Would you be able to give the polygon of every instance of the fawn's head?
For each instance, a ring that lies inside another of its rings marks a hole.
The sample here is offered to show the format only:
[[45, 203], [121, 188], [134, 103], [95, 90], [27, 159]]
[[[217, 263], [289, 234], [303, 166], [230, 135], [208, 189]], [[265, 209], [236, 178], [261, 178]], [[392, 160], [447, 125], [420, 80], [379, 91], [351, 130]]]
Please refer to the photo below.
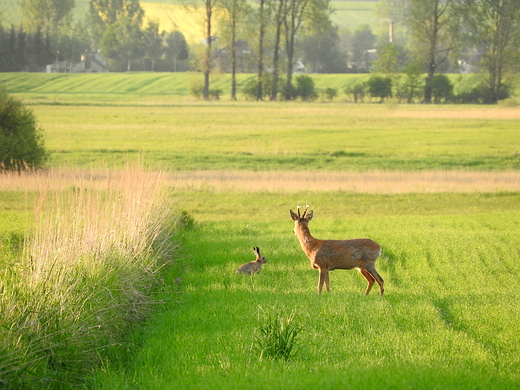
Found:
[[263, 256], [260, 254], [260, 250], [259, 247], [253, 247], [254, 252], [256, 256], [256, 260], [254, 260], [263, 264], [265, 264], [267, 261], [267, 259]]
[[303, 227], [303, 226], [307, 227], [309, 222], [313, 217], [313, 210], [308, 211], [309, 206], [307, 204], [303, 212], [303, 214], [300, 214], [300, 209], [301, 207], [298, 203], [297, 208], [297, 214], [291, 210], [290, 211], [291, 218], [295, 221], [295, 227], [294, 231], [296, 234], [296, 229], [299, 227]]

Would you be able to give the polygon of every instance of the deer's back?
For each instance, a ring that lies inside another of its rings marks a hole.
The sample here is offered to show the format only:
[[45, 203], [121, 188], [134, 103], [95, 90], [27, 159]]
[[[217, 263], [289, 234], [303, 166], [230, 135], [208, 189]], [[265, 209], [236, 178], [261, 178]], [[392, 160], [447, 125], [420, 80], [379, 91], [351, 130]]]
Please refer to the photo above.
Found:
[[339, 240], [323, 240], [321, 247], [315, 252], [315, 261], [318, 265], [327, 266], [330, 270], [337, 269], [348, 269], [360, 267], [364, 267], [368, 263], [373, 263], [381, 254], [381, 246], [371, 239], [363, 238], [361, 239]]

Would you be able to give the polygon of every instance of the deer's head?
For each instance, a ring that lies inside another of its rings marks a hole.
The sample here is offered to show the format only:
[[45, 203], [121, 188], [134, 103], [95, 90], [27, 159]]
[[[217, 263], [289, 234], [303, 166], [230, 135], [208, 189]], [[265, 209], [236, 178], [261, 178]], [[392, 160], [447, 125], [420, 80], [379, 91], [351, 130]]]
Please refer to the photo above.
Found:
[[300, 214], [300, 209], [301, 207], [298, 203], [297, 208], [297, 213], [296, 213], [291, 210], [290, 211], [291, 218], [292, 218], [295, 223], [295, 228], [294, 232], [296, 233], [296, 229], [299, 227], [305, 226], [307, 227], [309, 222], [313, 217], [313, 210], [308, 211], [309, 206], [307, 204], [303, 212], [303, 214]]

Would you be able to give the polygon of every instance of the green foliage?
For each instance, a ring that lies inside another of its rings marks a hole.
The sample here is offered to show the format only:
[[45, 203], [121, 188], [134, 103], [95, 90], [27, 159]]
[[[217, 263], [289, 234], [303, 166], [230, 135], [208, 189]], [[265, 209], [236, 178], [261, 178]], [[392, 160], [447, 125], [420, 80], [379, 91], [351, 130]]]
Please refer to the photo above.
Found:
[[327, 100], [331, 101], [336, 97], [337, 97], [338, 92], [337, 89], [333, 88], [327, 88], [323, 93], [324, 96]]
[[380, 98], [382, 103], [386, 97], [392, 97], [392, 80], [390, 77], [386, 77], [374, 75], [373, 74], [367, 82], [368, 91], [371, 96]]
[[4, 90], [0, 88], [0, 170], [15, 170], [20, 171], [26, 169], [33, 169], [43, 167], [48, 157], [44, 144], [42, 129], [37, 125], [36, 120], [32, 111], [24, 106], [19, 100], [7, 94]]
[[[258, 96], [259, 90], [259, 84], [258, 80], [255, 76], [254, 78], [249, 78], [244, 84], [242, 90], [247, 100], [256, 100]], [[273, 74], [267, 73], [262, 75], [262, 99], [269, 99], [273, 88]], [[283, 76], [279, 76], [278, 81], [278, 91], [284, 91], [286, 87], [286, 78]], [[290, 94], [294, 93], [293, 90]]]
[[294, 88], [294, 96], [299, 97], [304, 101], [314, 101], [317, 97], [317, 93], [315, 89], [315, 86], [313, 78], [307, 75], [299, 75], [295, 77], [296, 86]]
[[361, 83], [358, 82], [348, 87], [344, 90], [345, 94], [350, 95], [353, 97], [353, 101], [356, 103], [364, 101], [364, 98], [367, 92], [367, 85], [365, 82]]
[[435, 103], [447, 102], [453, 99], [453, 86], [451, 82], [448, 77], [444, 74], [435, 74], [431, 82], [432, 92], [432, 96]]
[[415, 99], [419, 99], [422, 95], [423, 82], [422, 78], [423, 74], [423, 66], [421, 63], [413, 61], [408, 64], [406, 68], [406, 76], [403, 83], [399, 85], [399, 88], [397, 93], [397, 97], [404, 100], [408, 103], [412, 103]]
[[378, 59], [373, 62], [371, 70], [372, 73], [378, 73], [386, 75], [396, 74], [396, 73], [400, 72], [404, 65], [404, 47], [396, 45], [392, 43], [390, 43], [381, 47], [378, 52]]
[[260, 362], [265, 359], [281, 360], [288, 361], [294, 358], [297, 352], [297, 348], [300, 341], [298, 338], [303, 328], [295, 322], [295, 313], [293, 310], [288, 316], [282, 312], [274, 313], [260, 308], [263, 318], [259, 319], [261, 325], [255, 329], [254, 341], [251, 349], [258, 354]]

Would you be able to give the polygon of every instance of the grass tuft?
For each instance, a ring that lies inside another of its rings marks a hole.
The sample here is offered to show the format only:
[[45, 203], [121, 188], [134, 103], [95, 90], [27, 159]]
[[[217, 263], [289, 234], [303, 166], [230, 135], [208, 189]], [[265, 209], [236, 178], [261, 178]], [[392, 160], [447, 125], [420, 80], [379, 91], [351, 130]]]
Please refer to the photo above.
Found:
[[294, 321], [295, 313], [293, 310], [288, 316], [282, 312], [273, 313], [260, 307], [263, 318], [259, 319], [262, 323], [255, 331], [254, 341], [252, 346], [252, 350], [258, 353], [260, 361], [267, 359], [277, 360], [279, 359], [287, 361], [295, 357], [300, 340], [298, 338], [303, 328]]

